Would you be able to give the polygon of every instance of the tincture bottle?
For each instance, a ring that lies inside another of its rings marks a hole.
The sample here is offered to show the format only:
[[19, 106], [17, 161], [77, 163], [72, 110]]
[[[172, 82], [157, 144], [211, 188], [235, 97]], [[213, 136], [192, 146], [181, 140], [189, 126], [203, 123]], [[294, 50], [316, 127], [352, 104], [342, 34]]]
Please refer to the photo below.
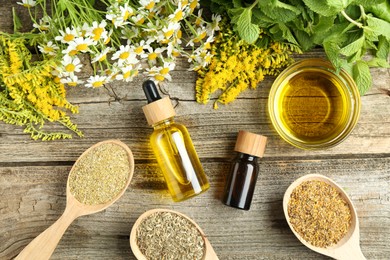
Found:
[[223, 199], [223, 203], [229, 206], [244, 210], [249, 210], [254, 192], [259, 170], [258, 162], [258, 158], [263, 156], [267, 138], [263, 136], [244, 131], [239, 131], [235, 147], [234, 149], [237, 153], [236, 157], [231, 166], [231, 170], [227, 178]]
[[150, 143], [158, 163], [162, 171], [169, 191], [174, 201], [181, 201], [197, 195], [205, 191], [209, 188], [209, 183], [203, 169], [186, 126], [174, 122], [175, 111], [169, 97], [161, 98], [153, 81], [148, 80], [143, 83], [143, 89], [148, 101], [148, 105], [143, 106], [143, 111], [147, 120], [148, 124], [152, 126], [154, 130], [150, 137]]

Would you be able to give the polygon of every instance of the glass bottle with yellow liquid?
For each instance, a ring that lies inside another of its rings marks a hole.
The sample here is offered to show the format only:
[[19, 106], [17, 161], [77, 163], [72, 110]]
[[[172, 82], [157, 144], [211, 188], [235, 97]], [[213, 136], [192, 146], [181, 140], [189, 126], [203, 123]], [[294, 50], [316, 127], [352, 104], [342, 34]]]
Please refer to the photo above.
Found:
[[203, 169], [187, 129], [184, 125], [179, 124], [174, 121], [175, 111], [169, 98], [161, 98], [153, 81], [148, 80], [143, 83], [143, 88], [149, 104], [143, 107], [143, 111], [149, 124], [155, 129], [150, 137], [150, 143], [163, 174], [169, 191], [174, 201], [181, 201], [197, 195], [205, 191], [209, 188], [209, 183]]

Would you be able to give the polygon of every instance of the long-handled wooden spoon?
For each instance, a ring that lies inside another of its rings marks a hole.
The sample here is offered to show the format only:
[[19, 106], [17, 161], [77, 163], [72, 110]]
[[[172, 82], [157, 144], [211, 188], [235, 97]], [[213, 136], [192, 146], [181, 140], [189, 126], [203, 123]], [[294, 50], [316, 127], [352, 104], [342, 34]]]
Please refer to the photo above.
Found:
[[179, 215], [187, 219], [188, 220], [196, 227], [203, 239], [205, 244], [205, 250], [203, 259], [208, 260], [217, 260], [219, 259], [215, 252], [206, 236], [199, 226], [190, 218], [187, 216], [179, 212], [167, 209], [154, 209], [147, 211], [140, 216], [134, 224], [131, 231], [130, 236], [130, 244], [132, 251], [138, 260], [147, 260], [147, 258], [143, 255], [138, 246], [137, 241], [137, 230], [139, 226], [143, 221], [144, 220], [152, 214], [156, 213], [157, 212], [168, 212]]
[[[134, 160], [133, 155], [128, 146], [118, 140], [107, 140], [94, 145], [85, 151], [78, 159], [73, 166], [69, 175], [71, 174], [75, 167], [83, 158], [87, 154], [93, 149], [94, 149], [101, 145], [109, 143], [121, 146], [126, 152], [128, 156], [129, 164], [128, 180], [122, 191], [109, 201], [107, 203], [94, 205], [87, 205], [79, 202], [70, 191], [69, 178], [68, 178], [66, 191], [67, 201], [65, 210], [60, 218], [53, 224], [26, 246], [15, 259], [22, 260], [20, 259], [36, 260], [34, 259], [40, 260], [49, 259], [67, 228], [77, 217], [94, 213], [101, 211], [112, 205], [115, 201], [121, 197], [127, 188], [131, 181], [134, 169]], [[115, 158], [113, 158], [106, 164], [115, 164]]]
[[[364, 260], [366, 259], [362, 253], [359, 242], [359, 224], [357, 214], [354, 206], [352, 202], [348, 196], [342, 188], [329, 178], [319, 174], [309, 174], [297, 179], [291, 184], [286, 191], [283, 200], [283, 208], [285, 216], [290, 227], [292, 231], [299, 240], [307, 247], [317, 252], [328, 256], [337, 259], [344, 260], [348, 260], [352, 259], [357, 260]], [[342, 197], [349, 205], [351, 212], [351, 223], [348, 231], [346, 235], [336, 244], [327, 248], [323, 248], [314, 246], [309, 243], [300, 236], [294, 229], [290, 222], [290, 218], [288, 212], [288, 204], [292, 193], [294, 189], [302, 183], [306, 181], [311, 181], [313, 180], [322, 181], [328, 184], [337, 189]]]

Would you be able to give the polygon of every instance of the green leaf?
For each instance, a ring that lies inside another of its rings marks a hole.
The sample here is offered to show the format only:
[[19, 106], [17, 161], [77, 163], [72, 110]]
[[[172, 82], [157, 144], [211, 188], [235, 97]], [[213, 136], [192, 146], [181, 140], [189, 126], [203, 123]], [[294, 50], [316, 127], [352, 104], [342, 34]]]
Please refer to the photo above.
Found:
[[375, 15], [375, 16], [388, 22], [390, 22], [390, 2], [388, 1], [384, 1], [383, 3], [371, 5], [365, 7], [366, 11], [366, 13], [370, 12]]
[[390, 44], [389, 39], [387, 39], [383, 36], [379, 36], [378, 39], [378, 45], [376, 53], [376, 57], [382, 59], [388, 60], [390, 51]]
[[374, 58], [372, 59], [367, 61], [368, 66], [371, 67], [375, 67], [390, 68], [390, 64], [387, 61], [387, 60], [379, 58]]
[[13, 29], [14, 33], [18, 32], [22, 27], [22, 25], [21, 21], [16, 12], [14, 7], [12, 8], [13, 24]]
[[252, 12], [250, 8], [245, 8], [244, 10], [239, 17], [237, 21], [237, 28], [240, 38], [247, 42], [247, 43], [251, 44], [253, 43], [258, 39], [260, 31], [258, 26], [254, 24], [251, 23], [251, 20]]
[[273, 5], [268, 5], [267, 7], [263, 7], [264, 13], [267, 16], [275, 21], [275, 23], [282, 22], [287, 22], [296, 19], [297, 17], [301, 12], [299, 9], [291, 5], [278, 1]]
[[323, 46], [326, 54], [328, 58], [336, 69], [338, 71], [341, 67], [341, 60], [339, 56], [340, 47], [338, 46], [337, 42], [334, 41], [330, 39], [324, 41]]
[[305, 31], [299, 30], [293, 30], [295, 37], [297, 41], [301, 47], [303, 51], [306, 51], [314, 47], [315, 44], [313, 43], [311, 38]]
[[369, 15], [367, 15], [367, 21], [368, 29], [369, 29], [375, 32], [379, 35], [382, 35], [390, 39], [390, 23], [381, 19], [376, 18]]
[[369, 67], [366, 61], [360, 60], [353, 65], [352, 72], [352, 77], [353, 77], [361, 95], [363, 95], [371, 88], [372, 82], [372, 78], [370, 72]]
[[387, 0], [353, 0], [352, 3], [358, 5], [362, 5], [366, 7], [367, 6], [373, 6], [384, 2]]
[[358, 52], [363, 48], [363, 46], [365, 39], [364, 35], [359, 38], [341, 49], [340, 49], [339, 53], [345, 55], [345, 56], [349, 56], [353, 55]]
[[326, 0], [324, 4], [324, 1], [312, 0], [303, 0], [303, 1], [307, 6], [308, 8], [314, 12], [315, 12], [324, 16], [332, 16], [337, 14], [343, 10], [348, 5], [347, 1], [343, 0], [344, 1], [336, 0]]

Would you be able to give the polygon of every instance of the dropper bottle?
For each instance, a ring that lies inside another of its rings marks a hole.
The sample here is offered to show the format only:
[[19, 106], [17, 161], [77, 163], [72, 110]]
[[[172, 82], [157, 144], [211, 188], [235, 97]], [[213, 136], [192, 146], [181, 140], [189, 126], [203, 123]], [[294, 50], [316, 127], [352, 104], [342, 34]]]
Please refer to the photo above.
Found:
[[187, 129], [185, 126], [174, 122], [175, 111], [169, 97], [161, 98], [154, 82], [150, 80], [143, 82], [143, 89], [148, 101], [148, 105], [143, 106], [143, 111], [147, 120], [148, 124], [152, 126], [154, 130], [150, 137], [150, 143], [163, 174], [169, 191], [174, 201], [181, 201], [197, 195], [205, 191], [209, 188], [209, 183], [203, 169]]
[[223, 199], [223, 203], [229, 206], [244, 210], [249, 210], [254, 192], [259, 170], [258, 158], [263, 156], [265, 149], [267, 137], [242, 130], [238, 134], [236, 144], [234, 149], [237, 153], [236, 157], [231, 166], [231, 169], [227, 178]]

